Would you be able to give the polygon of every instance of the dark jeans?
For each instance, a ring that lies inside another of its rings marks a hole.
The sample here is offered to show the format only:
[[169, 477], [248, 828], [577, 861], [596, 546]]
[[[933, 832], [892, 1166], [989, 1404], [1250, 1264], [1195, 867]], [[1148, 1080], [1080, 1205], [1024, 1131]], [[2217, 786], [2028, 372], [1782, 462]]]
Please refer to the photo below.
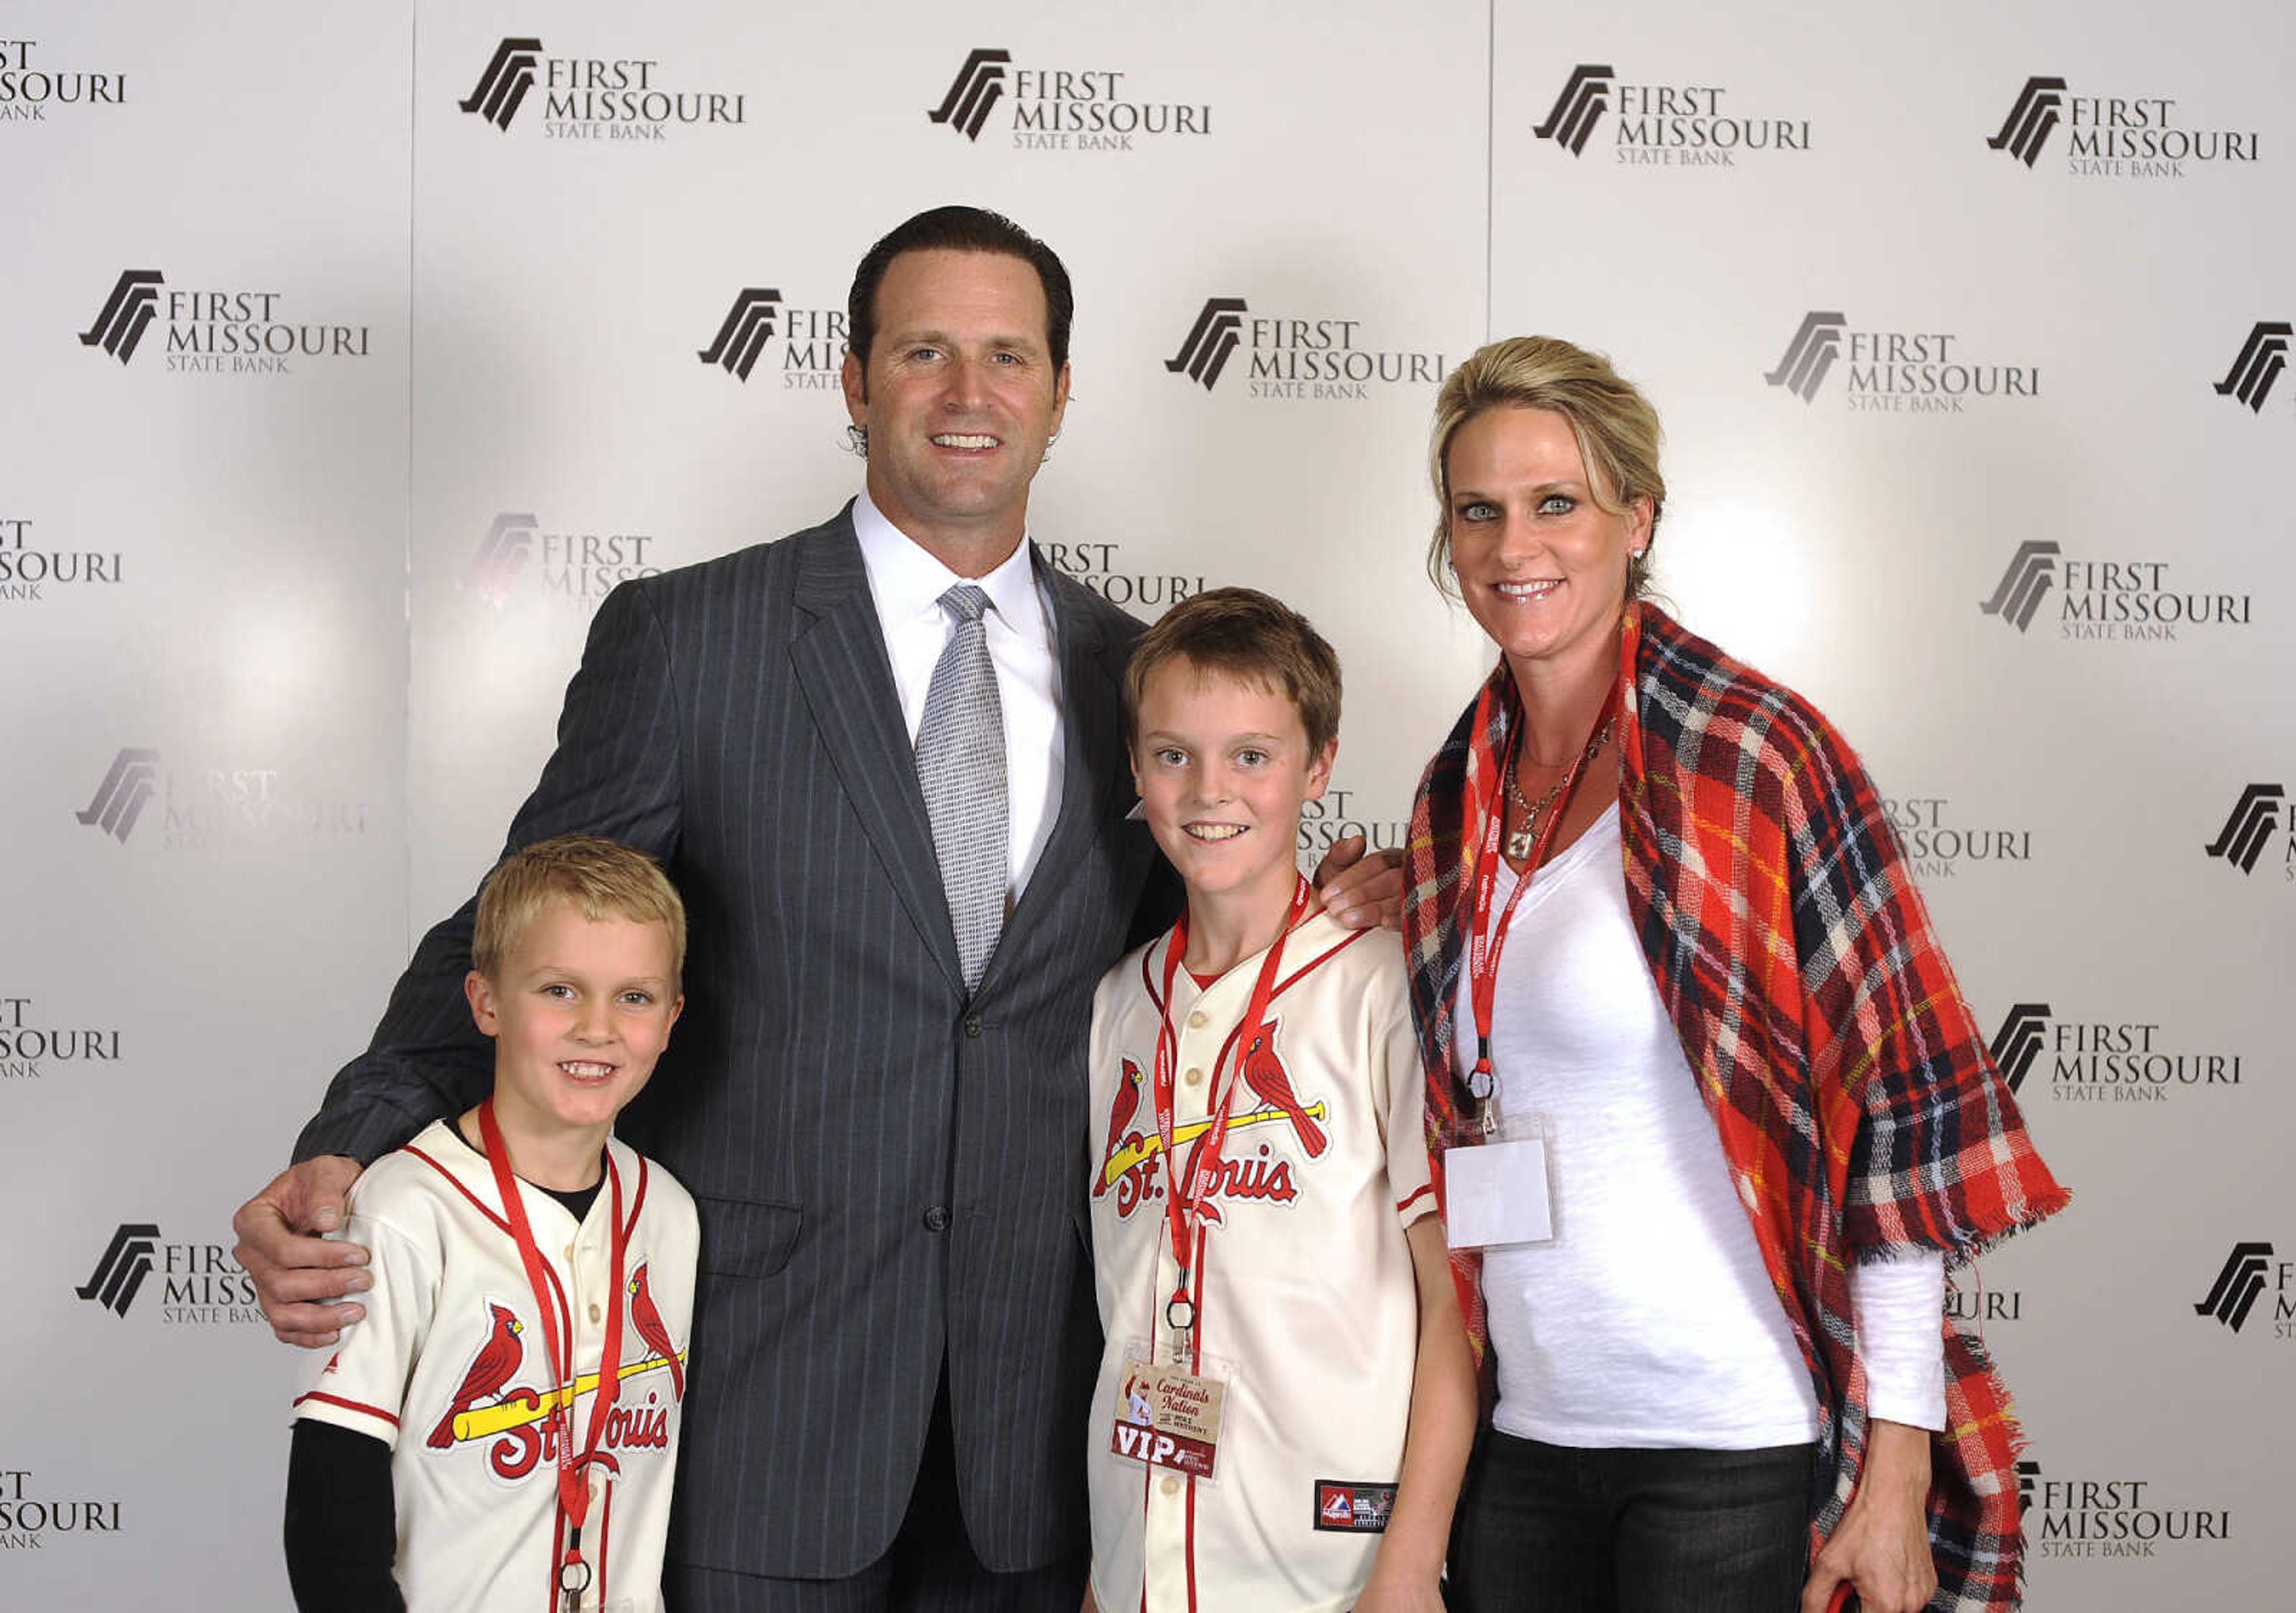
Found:
[[1520, 1608], [1546, 1613], [1792, 1613], [1807, 1578], [1808, 1524], [1815, 1445], [1802, 1445], [1737, 1452], [1663, 1449], [1576, 1449], [1520, 1439], [1487, 1427], [1479, 1439], [1466, 1475], [1449, 1557], [1450, 1606], [1458, 1613], [1503, 1613]]
[[995, 1574], [979, 1564], [966, 1535], [959, 1508], [947, 1380], [944, 1371], [914, 1491], [894, 1543], [885, 1557], [850, 1578], [833, 1580], [775, 1579], [665, 1563], [664, 1600], [669, 1613], [1074, 1613], [1081, 1601], [1087, 1568], [1086, 1558], [1013, 1574]]

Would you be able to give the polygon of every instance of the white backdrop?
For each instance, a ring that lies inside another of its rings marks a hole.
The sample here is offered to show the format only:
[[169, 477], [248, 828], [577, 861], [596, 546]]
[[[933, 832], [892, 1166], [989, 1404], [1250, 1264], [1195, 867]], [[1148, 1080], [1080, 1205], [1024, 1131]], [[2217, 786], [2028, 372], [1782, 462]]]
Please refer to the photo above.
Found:
[[[14, 226], [0, 328], [0, 643], [9, 788], [0, 793], [0, 1270], [15, 1301], [0, 1319], [0, 1604], [283, 1608], [277, 1542], [290, 1373], [228, 1257], [230, 1210], [275, 1169], [332, 1069], [361, 1044], [417, 930], [467, 896], [547, 750], [558, 696], [605, 587], [817, 522], [858, 485], [832, 381], [851, 266], [875, 235], [922, 206], [965, 200], [1008, 211], [1061, 250], [1078, 284], [1074, 403], [1031, 511], [1048, 553], [1140, 614], [1226, 581], [1272, 588], [1308, 611], [1341, 650], [1350, 685], [1336, 796], [1311, 836], [1355, 823], [1395, 844], [1418, 768], [1480, 675], [1482, 643], [1421, 575], [1431, 380], [1490, 335], [1546, 330], [1609, 351], [1658, 403], [1670, 438], [1658, 580], [1687, 623], [1803, 690], [1852, 736], [1892, 804], [1965, 985], [2076, 1207], [1991, 1258], [1966, 1297], [2027, 1415], [2034, 1609], [2267, 1606], [2288, 1597], [2271, 1548], [2292, 1512], [2296, 1213], [2285, 1159], [2296, 1108], [2279, 1011], [2296, 926], [2290, 465], [2296, 463], [2288, 155], [2296, 20], [2262, 0], [1827, 12], [1749, 2], [1113, 4], [766, 8], [714, 0], [655, 5], [17, 0], [0, 37], [0, 190]], [[745, 376], [701, 357], [745, 291], [772, 323]], [[1238, 302], [1226, 364], [1173, 367], [1213, 299]], [[967, 63], [996, 98], [935, 122]]]

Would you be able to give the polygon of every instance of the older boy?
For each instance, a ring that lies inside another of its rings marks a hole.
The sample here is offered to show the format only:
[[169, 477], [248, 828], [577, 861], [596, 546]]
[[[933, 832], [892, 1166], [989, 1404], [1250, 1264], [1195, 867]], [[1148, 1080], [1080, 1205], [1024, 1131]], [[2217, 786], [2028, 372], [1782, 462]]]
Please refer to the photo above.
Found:
[[1187, 888], [1186, 913], [1170, 932], [1116, 964], [1096, 994], [1091, 1047], [1092, 1212], [1099, 1309], [1105, 1339], [1089, 1434], [1095, 1598], [1102, 1609], [1299, 1610], [1439, 1607], [1437, 1585], [1475, 1413], [1472, 1372], [1431, 1194], [1402, 957], [1385, 934], [1349, 930], [1321, 912], [1295, 864], [1301, 805], [1324, 794], [1335, 753], [1341, 679], [1333, 652], [1300, 616], [1252, 590], [1221, 589], [1177, 605], [1135, 647], [1125, 688], [1132, 764], [1144, 816]]
[[493, 1095], [454, 1121], [439, 1120], [366, 1172], [354, 1188], [348, 1234], [373, 1253], [365, 1316], [324, 1362], [313, 1356], [299, 1398], [286, 1518], [289, 1568], [299, 1606], [331, 1609], [531, 1606], [657, 1609], [698, 1245], [693, 1202], [668, 1175], [611, 1136], [615, 1116], [644, 1085], [680, 1011], [685, 917], [677, 892], [644, 854], [607, 840], [571, 835], [528, 846], [499, 864], [481, 889], [466, 995], [478, 1027], [496, 1043]]

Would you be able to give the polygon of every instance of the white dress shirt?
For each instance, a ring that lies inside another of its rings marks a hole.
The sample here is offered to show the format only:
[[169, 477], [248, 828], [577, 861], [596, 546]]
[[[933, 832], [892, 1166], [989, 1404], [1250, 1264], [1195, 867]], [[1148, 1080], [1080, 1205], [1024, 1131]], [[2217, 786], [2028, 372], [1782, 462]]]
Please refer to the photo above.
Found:
[[914, 747], [934, 668], [955, 628], [954, 618], [938, 604], [942, 593], [960, 582], [972, 581], [988, 595], [991, 607], [985, 616], [987, 645], [996, 675], [1004, 730], [1008, 805], [1007, 913], [1025, 888], [1054, 825], [1061, 800], [1065, 744], [1060, 702], [1060, 680], [1050, 609], [1033, 573], [1027, 541], [985, 577], [962, 578], [899, 530], [873, 505], [865, 489], [854, 501], [852, 519], [889, 656], [906, 733]]

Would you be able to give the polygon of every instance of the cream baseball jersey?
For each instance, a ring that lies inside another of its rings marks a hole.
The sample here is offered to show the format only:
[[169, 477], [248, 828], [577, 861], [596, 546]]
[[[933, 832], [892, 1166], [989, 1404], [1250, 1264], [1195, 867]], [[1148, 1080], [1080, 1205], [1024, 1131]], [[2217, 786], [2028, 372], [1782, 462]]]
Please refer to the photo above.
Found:
[[[1417, 1292], [1404, 1227], [1434, 1209], [1424, 1143], [1423, 1093], [1397, 938], [1384, 931], [1349, 931], [1319, 913], [1286, 938], [1257, 1050], [1237, 1044], [1264, 954], [1247, 959], [1208, 987], [1172, 971], [1172, 1140], [1182, 1161], [1212, 1126], [1224, 1132], [1224, 1150], [1192, 1238], [1193, 1328], [1175, 1328], [1168, 1306], [1181, 1275], [1169, 1232], [1154, 1074], [1168, 935], [1127, 956], [1103, 980], [1095, 998], [1090, 1058], [1091, 1207], [1098, 1303], [1106, 1344], [1092, 1404], [1088, 1451], [1095, 1599], [1111, 1613], [1346, 1609], [1368, 1578], [1399, 1471], [1416, 1357]], [[1210, 1476], [1153, 1460], [1152, 1434], [1172, 1371], [1202, 1385], [1218, 1429]]]
[[[373, 1289], [360, 1297], [367, 1313], [329, 1355], [311, 1355], [294, 1412], [372, 1436], [390, 1445], [398, 1537], [396, 1573], [409, 1609], [559, 1608], [552, 1594], [565, 1540], [558, 1505], [559, 1452], [551, 1412], [559, 1401], [545, 1330], [556, 1326], [574, 1383], [569, 1419], [576, 1453], [590, 1448], [611, 1286], [620, 1286], [625, 1309], [617, 1395], [596, 1438], [582, 1551], [594, 1573], [581, 1609], [650, 1613], [660, 1607], [660, 1582], [677, 1441], [699, 1237], [693, 1200], [670, 1175], [616, 1140], [607, 1143], [609, 1176], [578, 1228], [567, 1208], [537, 1188], [516, 1184], [550, 1278], [551, 1315], [543, 1315], [485, 1159], [439, 1121], [368, 1169], [354, 1186], [345, 1236], [370, 1249]], [[611, 1270], [616, 1181], [626, 1240], [620, 1273]]]

